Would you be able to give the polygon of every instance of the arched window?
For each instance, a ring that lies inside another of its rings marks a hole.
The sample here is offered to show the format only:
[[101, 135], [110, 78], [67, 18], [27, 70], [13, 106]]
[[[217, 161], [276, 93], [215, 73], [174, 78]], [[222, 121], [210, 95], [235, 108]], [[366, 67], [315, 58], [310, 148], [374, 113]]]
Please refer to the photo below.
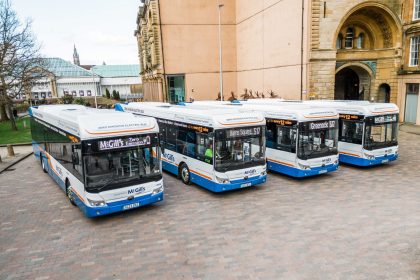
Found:
[[349, 27], [348, 29], [347, 27], [346, 33], [345, 44], [345, 48], [353, 48], [353, 44], [354, 32], [353, 28]]
[[343, 37], [344, 36], [340, 33], [337, 38], [336, 45], [336, 49], [342, 49]]
[[364, 33], [360, 33], [357, 39], [357, 48], [359, 49], [363, 49], [364, 47], [365, 36]]

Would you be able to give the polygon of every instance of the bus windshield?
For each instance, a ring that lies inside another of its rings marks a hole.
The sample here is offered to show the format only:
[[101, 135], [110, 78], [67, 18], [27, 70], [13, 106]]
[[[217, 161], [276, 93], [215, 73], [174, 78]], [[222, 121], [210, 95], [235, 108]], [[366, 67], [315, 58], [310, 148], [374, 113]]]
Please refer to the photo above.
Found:
[[161, 179], [161, 174], [159, 158], [159, 149], [156, 145], [151, 147], [135, 147], [113, 151], [106, 151], [85, 155], [84, 160], [86, 183], [86, 191], [97, 192], [114, 189]]
[[301, 159], [307, 160], [307, 159], [323, 157], [331, 155], [334, 155], [338, 153], [337, 145], [338, 141], [338, 120], [327, 120], [323, 121], [309, 122], [304, 122], [299, 124], [298, 151], [297, 156]]
[[384, 115], [386, 116], [381, 116], [366, 118], [364, 149], [370, 150], [379, 149], [398, 145], [397, 137], [398, 131], [397, 115]]
[[256, 127], [250, 127], [230, 129], [220, 130], [216, 131], [215, 148], [215, 170], [219, 172], [223, 172], [245, 168], [263, 164], [265, 164], [265, 127], [261, 126]]

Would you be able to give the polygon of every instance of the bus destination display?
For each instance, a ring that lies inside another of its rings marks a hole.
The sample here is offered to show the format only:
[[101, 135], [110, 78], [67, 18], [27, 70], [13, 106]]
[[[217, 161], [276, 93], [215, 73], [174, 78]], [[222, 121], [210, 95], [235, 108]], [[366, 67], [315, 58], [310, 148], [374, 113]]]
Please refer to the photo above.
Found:
[[247, 136], [260, 136], [262, 131], [261, 127], [252, 127], [250, 128], [231, 129], [226, 130], [226, 138], [249, 137]]
[[138, 146], [143, 146], [150, 145], [151, 143], [151, 137], [149, 136], [139, 136], [135, 137], [119, 138], [114, 139], [102, 140], [98, 141], [98, 148], [100, 151], [124, 148]]

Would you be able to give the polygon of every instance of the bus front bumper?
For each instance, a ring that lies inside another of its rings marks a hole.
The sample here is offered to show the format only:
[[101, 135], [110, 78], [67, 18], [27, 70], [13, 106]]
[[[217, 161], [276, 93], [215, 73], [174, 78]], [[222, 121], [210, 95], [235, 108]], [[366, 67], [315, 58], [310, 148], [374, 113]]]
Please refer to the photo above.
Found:
[[345, 163], [358, 166], [372, 166], [377, 165], [384, 164], [388, 162], [394, 161], [398, 158], [398, 154], [387, 155], [387, 156], [376, 157], [373, 159], [368, 159], [357, 157], [355, 157], [343, 154], [339, 154], [339, 161]]
[[124, 200], [108, 203], [106, 206], [94, 207], [83, 204], [84, 206], [81, 207], [86, 216], [91, 218], [110, 214], [134, 209], [147, 205], [155, 203], [163, 200], [163, 192], [154, 195], [150, 194], [142, 196], [137, 197], [131, 200]]
[[194, 174], [191, 174], [191, 180], [192, 182], [201, 186], [213, 192], [222, 192], [254, 186], [260, 184], [265, 183], [268, 175], [260, 175], [252, 177], [247, 179], [233, 180], [227, 184], [223, 184], [215, 182]]
[[285, 165], [270, 161], [267, 162], [268, 168], [271, 172], [272, 171], [285, 174], [293, 177], [300, 178], [314, 176], [327, 173], [332, 172], [337, 170], [339, 166], [338, 164], [331, 164], [312, 168], [303, 170], [298, 168]]

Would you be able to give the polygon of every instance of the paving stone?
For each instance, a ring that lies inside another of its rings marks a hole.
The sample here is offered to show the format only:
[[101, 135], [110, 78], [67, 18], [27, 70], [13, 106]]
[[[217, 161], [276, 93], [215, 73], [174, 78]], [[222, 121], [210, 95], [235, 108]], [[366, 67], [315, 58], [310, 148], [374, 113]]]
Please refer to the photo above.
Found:
[[48, 175], [44, 174], [33, 156], [14, 166], [14, 170], [0, 174], [0, 279], [253, 279], [420, 279], [420, 136], [400, 132], [400, 159], [387, 165], [370, 168], [343, 166], [337, 172], [317, 177], [298, 180], [270, 172], [268, 182], [258, 187], [219, 194], [214, 194], [196, 186], [185, 186], [174, 176], [165, 174], [165, 201], [131, 211], [89, 220], [76, 208], [69, 205], [65, 195]]

